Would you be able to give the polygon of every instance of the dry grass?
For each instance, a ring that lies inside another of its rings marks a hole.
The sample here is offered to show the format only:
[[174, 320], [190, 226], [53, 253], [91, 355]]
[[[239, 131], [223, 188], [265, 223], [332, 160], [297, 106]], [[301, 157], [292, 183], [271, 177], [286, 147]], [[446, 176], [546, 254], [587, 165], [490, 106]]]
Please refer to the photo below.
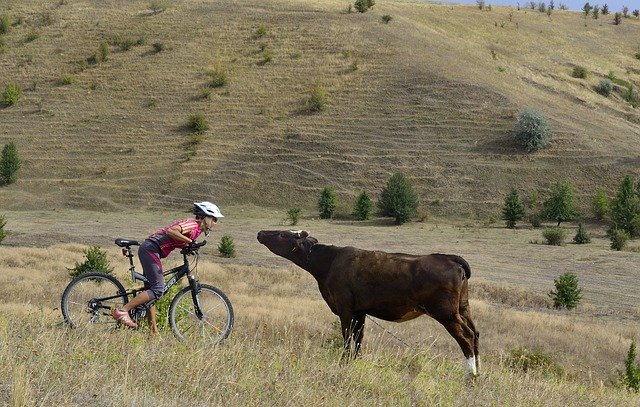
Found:
[[[539, 187], [543, 192], [556, 181], [571, 180], [585, 206], [597, 186], [612, 190], [624, 174], [638, 174], [639, 113], [615, 95], [606, 99], [591, 89], [609, 70], [638, 86], [640, 78], [635, 57], [640, 23], [631, 18], [619, 27], [584, 18], [575, 12], [556, 12], [550, 19], [542, 13], [502, 7], [483, 12], [473, 5], [446, 5], [407, 1], [384, 1], [367, 13], [346, 13], [344, 0], [215, 1], [180, 0], [159, 14], [149, 11], [149, 0], [70, 1], [58, 6], [34, 0], [4, 0], [0, 10], [24, 21], [4, 36], [5, 52], [0, 55], [0, 89], [8, 83], [20, 83], [25, 91], [19, 104], [2, 110], [1, 144], [14, 139], [24, 160], [18, 183], [2, 191], [0, 202], [6, 208], [71, 207], [119, 209], [162, 205], [176, 208], [191, 200], [191, 196], [214, 195], [218, 203], [253, 203], [261, 206], [314, 207], [322, 187], [335, 186], [341, 211], [347, 212], [362, 189], [375, 195], [391, 174], [401, 170], [413, 179], [427, 211], [480, 214], [494, 209], [512, 184], [525, 192]], [[535, 108], [550, 119], [554, 132], [550, 149], [531, 155], [520, 153], [511, 140], [516, 114], [524, 106]], [[74, 74], [74, 84], [60, 87], [57, 79], [94, 54], [100, 43], [118, 38], [147, 41], [124, 51], [113, 45], [109, 59]], [[188, 136], [181, 123], [193, 111], [202, 111], [212, 124], [194, 156], [187, 154]], [[304, 103], [312, 84], [321, 82], [328, 96], [325, 111], [307, 115]], [[201, 98], [201, 90], [211, 82], [207, 74], [215, 60], [228, 69], [230, 82]], [[45, 11], [51, 16], [51, 24], [37, 28], [40, 36], [27, 44], [22, 41]], [[586, 81], [571, 77], [571, 70], [577, 63], [590, 71]], [[273, 55], [273, 61], [261, 65], [263, 44]], [[164, 43], [167, 49], [155, 53], [153, 43]], [[391, 24], [381, 23], [381, 15], [392, 15]], [[258, 39], [254, 33], [263, 26], [267, 34]]]
[[[233, 236], [239, 255], [234, 260], [214, 256], [214, 245], [206, 246], [198, 271], [201, 280], [219, 286], [228, 294], [236, 311], [236, 326], [230, 339], [220, 347], [179, 343], [167, 332], [158, 340], [150, 340], [144, 331], [119, 331], [92, 338], [62, 326], [58, 302], [69, 279], [66, 269], [82, 258], [82, 249], [99, 238], [120, 278], [126, 279], [126, 261], [105, 236], [120, 228], [114, 236], [140, 237], [154, 220], [178, 216], [174, 213], [18, 212], [8, 212], [9, 236], [0, 251], [0, 405], [158, 405], [177, 406], [210, 405], [471, 405], [511, 405], [637, 405], [639, 398], [612, 385], [623, 363], [631, 339], [637, 336], [638, 308], [632, 294], [638, 274], [628, 266], [635, 253], [606, 251], [604, 242], [556, 247], [528, 244], [531, 237], [541, 231], [515, 230], [433, 220], [401, 227], [359, 223], [302, 219], [301, 226], [326, 243], [418, 253], [442, 251], [464, 255], [472, 265], [471, 308], [481, 334], [482, 376], [471, 387], [466, 380], [460, 350], [443, 328], [427, 317], [400, 324], [368, 319], [363, 358], [353, 363], [339, 364], [336, 318], [322, 300], [312, 277], [287, 261], [271, 254], [254, 239], [257, 230], [278, 228], [282, 214], [253, 207], [229, 207], [210, 242], [225, 233]], [[576, 268], [586, 297], [576, 311], [566, 312], [549, 309], [546, 295], [556, 274], [550, 263], [564, 270]], [[559, 373], [536, 369], [527, 373], [509, 367], [509, 352], [522, 347], [549, 356], [559, 368]], [[616, 268], [624, 268], [629, 282], [614, 276]], [[583, 249], [598, 268], [585, 267]], [[39, 243], [41, 247], [16, 246], [18, 242]], [[85, 241], [50, 245], [55, 241]], [[173, 255], [168, 264], [178, 261]]]

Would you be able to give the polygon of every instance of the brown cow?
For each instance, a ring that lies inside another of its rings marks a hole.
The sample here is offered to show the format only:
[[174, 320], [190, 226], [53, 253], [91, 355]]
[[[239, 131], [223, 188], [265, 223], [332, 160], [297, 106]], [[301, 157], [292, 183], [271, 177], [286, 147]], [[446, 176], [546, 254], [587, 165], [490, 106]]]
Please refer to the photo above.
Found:
[[259, 231], [257, 240], [275, 254], [290, 260], [310, 273], [317, 280], [322, 296], [334, 314], [340, 318], [346, 353], [350, 353], [352, 338], [355, 343], [354, 358], [358, 353], [362, 342], [366, 314], [388, 321], [405, 322], [426, 313], [442, 324], [458, 343], [466, 359], [467, 370], [474, 376], [478, 375], [479, 365], [478, 348], [479, 334], [470, 317], [468, 297], [468, 280], [470, 276], [470, 268], [467, 262], [459, 256], [443, 254], [417, 255], [362, 250], [352, 247], [339, 247], [321, 244], [305, 231]]

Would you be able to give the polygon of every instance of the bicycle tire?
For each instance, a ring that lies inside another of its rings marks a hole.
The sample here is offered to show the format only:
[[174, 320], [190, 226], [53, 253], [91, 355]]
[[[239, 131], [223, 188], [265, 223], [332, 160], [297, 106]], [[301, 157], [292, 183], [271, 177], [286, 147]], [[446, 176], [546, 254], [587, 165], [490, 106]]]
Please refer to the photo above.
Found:
[[172, 301], [169, 310], [169, 321], [171, 329], [180, 340], [203, 340], [218, 344], [229, 336], [233, 328], [234, 320], [234, 314], [232, 304], [224, 292], [213, 286], [206, 284], [199, 284], [199, 291], [197, 295], [203, 315], [202, 319], [195, 315], [195, 309], [190, 287], [185, 287], [178, 292]]
[[[85, 273], [73, 279], [64, 290], [61, 300], [61, 310], [65, 322], [73, 328], [80, 328], [98, 331], [115, 329], [120, 323], [111, 317], [111, 311], [122, 306], [128, 302], [128, 297], [122, 284], [114, 276], [98, 271]], [[111, 299], [102, 301], [97, 300], [98, 298], [115, 296]]]

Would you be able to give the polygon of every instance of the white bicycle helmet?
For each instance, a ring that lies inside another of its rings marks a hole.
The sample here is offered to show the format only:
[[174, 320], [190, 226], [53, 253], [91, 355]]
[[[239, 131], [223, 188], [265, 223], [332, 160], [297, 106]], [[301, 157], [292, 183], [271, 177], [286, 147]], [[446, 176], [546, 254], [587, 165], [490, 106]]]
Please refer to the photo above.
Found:
[[193, 214], [197, 216], [209, 216], [217, 218], [221, 218], [224, 217], [217, 206], [211, 202], [205, 201], [198, 202], [194, 202], [193, 210]]

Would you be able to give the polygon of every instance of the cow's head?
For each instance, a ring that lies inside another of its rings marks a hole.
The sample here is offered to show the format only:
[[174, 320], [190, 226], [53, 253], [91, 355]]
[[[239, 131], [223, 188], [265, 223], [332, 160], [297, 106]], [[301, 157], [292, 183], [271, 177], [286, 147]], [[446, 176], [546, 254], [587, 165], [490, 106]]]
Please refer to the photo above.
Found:
[[315, 238], [309, 236], [308, 232], [304, 231], [260, 231], [257, 235], [257, 240], [275, 254], [289, 259], [303, 255], [308, 254], [311, 247], [318, 242]]

